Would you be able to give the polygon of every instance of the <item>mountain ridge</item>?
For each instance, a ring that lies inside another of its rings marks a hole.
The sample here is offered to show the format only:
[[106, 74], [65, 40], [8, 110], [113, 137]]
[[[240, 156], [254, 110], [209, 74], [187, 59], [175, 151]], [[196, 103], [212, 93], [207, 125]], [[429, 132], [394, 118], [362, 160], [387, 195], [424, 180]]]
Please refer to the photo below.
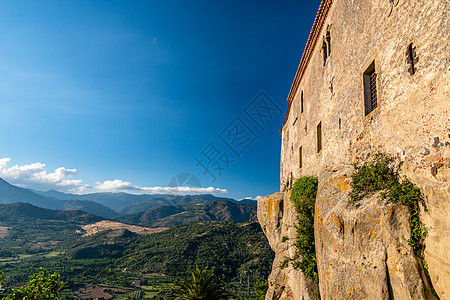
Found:
[[225, 221], [244, 222], [257, 220], [257, 212], [255, 206], [239, 203], [235, 203], [228, 200], [216, 200], [203, 203], [199, 203], [194, 205], [172, 206], [162, 206], [131, 214], [121, 215], [113, 218], [125, 223], [142, 226], [157, 227], [171, 227], [183, 224], [207, 221]]
[[12, 185], [0, 177], [0, 204], [17, 203], [17, 202], [28, 203], [43, 208], [61, 210], [67, 210], [78, 209], [106, 218], [111, 218], [119, 214], [108, 207], [92, 201], [86, 200], [62, 200], [54, 197], [50, 197], [39, 194], [27, 189]]

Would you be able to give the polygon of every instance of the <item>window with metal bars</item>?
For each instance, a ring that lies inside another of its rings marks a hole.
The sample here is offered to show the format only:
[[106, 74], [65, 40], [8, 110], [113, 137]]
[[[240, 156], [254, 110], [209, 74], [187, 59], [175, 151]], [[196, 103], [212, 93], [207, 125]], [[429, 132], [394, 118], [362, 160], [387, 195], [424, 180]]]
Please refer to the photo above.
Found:
[[377, 74], [375, 68], [375, 62], [372, 62], [363, 75], [364, 93], [364, 97], [365, 117], [371, 112], [378, 106], [377, 89]]
[[319, 124], [317, 126], [317, 153], [321, 153], [320, 152], [322, 149], [322, 126], [320, 121]]

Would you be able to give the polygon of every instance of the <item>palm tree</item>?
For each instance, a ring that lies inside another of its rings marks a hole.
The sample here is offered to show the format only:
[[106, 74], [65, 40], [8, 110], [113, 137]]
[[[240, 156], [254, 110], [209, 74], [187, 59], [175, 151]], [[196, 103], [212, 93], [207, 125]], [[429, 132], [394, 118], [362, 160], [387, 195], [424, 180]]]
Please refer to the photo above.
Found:
[[170, 300], [218, 300], [229, 299], [230, 295], [217, 284], [213, 282], [214, 274], [212, 270], [208, 270], [207, 267], [200, 269], [197, 265], [196, 268], [187, 270], [189, 274], [182, 279], [178, 286], [177, 286], [168, 293], [165, 299]]

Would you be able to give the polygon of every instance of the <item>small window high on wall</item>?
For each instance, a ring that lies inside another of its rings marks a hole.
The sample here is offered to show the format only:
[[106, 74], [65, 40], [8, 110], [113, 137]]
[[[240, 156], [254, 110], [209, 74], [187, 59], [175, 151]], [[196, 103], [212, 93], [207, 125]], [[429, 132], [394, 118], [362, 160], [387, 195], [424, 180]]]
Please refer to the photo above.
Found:
[[330, 31], [331, 25], [329, 25], [328, 24], [327, 29], [325, 36], [323, 38], [322, 48], [323, 56], [323, 65], [324, 67], [327, 61], [327, 60], [331, 53], [331, 33]]
[[375, 67], [375, 61], [373, 61], [366, 70], [363, 75], [364, 93], [364, 99], [365, 117], [371, 112], [378, 106], [377, 89], [377, 75]]
[[299, 150], [299, 168], [301, 169], [303, 164], [302, 163], [302, 147], [300, 147]]
[[302, 89], [301, 94], [301, 98], [300, 109], [301, 111], [299, 112], [303, 113], [304, 111], [304, 93]]
[[317, 153], [320, 153], [322, 149], [322, 126], [320, 121], [319, 124], [317, 126]]

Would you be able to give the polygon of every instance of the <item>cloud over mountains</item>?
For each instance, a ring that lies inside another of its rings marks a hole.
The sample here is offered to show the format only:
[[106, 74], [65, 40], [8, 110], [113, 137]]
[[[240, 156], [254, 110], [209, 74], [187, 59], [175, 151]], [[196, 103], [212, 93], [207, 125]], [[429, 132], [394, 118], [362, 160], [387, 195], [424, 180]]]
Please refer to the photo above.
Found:
[[8, 168], [8, 164], [11, 160], [11, 158], [0, 158], [0, 177], [14, 184], [22, 186], [45, 190], [53, 189], [70, 192], [78, 193], [83, 191], [89, 186], [82, 183], [82, 180], [71, 179], [71, 177], [78, 174], [76, 169], [69, 169], [62, 167], [55, 169], [54, 172], [48, 173], [47, 174], [46, 165], [42, 163], [35, 163], [23, 165], [22, 166], [16, 165]]
[[95, 188], [102, 191], [130, 191], [128, 192], [138, 191], [153, 194], [211, 194], [222, 194], [227, 193], [227, 189], [223, 189], [211, 187], [206, 188], [181, 186], [173, 187], [140, 187], [132, 185], [130, 182], [126, 182], [116, 179], [112, 181], [97, 182]]
[[138, 193], [161, 194], [172, 194], [176, 195], [189, 194], [225, 194], [228, 190], [219, 188], [209, 187], [205, 188], [199, 187], [178, 186], [172, 187], [141, 187], [133, 185], [129, 182], [118, 179], [110, 181], [107, 180], [102, 182], [98, 181], [94, 187], [84, 183], [79, 179], [73, 179], [72, 176], [78, 175], [77, 169], [70, 169], [63, 167], [58, 168], [49, 174], [46, 169], [46, 164], [40, 162], [22, 165], [23, 166], [16, 165], [9, 167], [11, 158], [0, 158], [0, 177], [13, 184], [28, 188], [40, 190], [55, 190], [63, 192], [78, 193], [82, 193], [88, 190], [91, 192], [123, 192]]

